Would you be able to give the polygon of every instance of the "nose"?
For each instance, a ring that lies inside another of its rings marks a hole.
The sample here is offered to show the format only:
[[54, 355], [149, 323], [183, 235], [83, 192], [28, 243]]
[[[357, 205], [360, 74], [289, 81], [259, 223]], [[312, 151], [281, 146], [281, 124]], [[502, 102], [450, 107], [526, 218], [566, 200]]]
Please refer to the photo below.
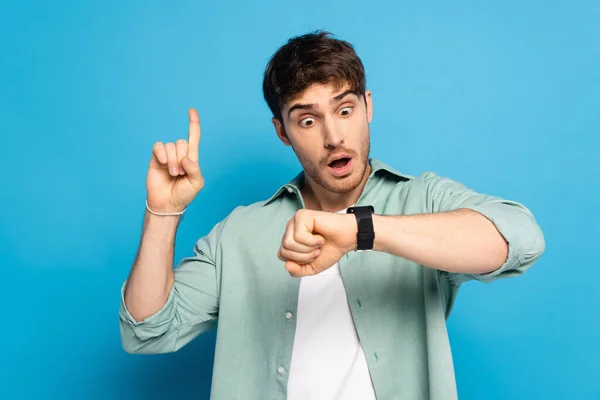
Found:
[[325, 146], [328, 149], [334, 149], [344, 144], [344, 138], [343, 129], [338, 128], [335, 123], [335, 119], [326, 119], [324, 122]]

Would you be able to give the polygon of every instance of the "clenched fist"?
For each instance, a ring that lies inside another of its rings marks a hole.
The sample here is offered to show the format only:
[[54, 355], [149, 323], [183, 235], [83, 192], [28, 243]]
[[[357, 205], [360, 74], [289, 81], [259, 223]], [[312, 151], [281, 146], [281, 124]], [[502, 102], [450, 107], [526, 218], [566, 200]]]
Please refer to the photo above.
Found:
[[180, 139], [173, 143], [166, 143], [158, 142], [154, 144], [146, 182], [148, 207], [154, 211], [164, 213], [179, 212], [189, 205], [204, 185], [204, 180], [200, 171], [198, 158], [200, 137], [201, 133], [198, 112], [192, 108], [189, 112], [189, 123], [188, 140]]
[[351, 214], [343, 214], [301, 209], [288, 221], [278, 254], [278, 258], [285, 263], [285, 268], [294, 277], [311, 276], [319, 273], [333, 266], [344, 255], [355, 248], [358, 229], [355, 216]]

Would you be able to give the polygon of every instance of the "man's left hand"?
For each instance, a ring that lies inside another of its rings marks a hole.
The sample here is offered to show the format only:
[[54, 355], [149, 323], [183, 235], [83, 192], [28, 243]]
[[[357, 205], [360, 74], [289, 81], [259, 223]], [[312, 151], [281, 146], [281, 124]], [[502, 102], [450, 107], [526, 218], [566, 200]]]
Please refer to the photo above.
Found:
[[313, 276], [333, 266], [344, 255], [355, 248], [357, 233], [357, 223], [354, 215], [301, 209], [288, 221], [287, 225], [278, 254], [278, 258], [285, 263], [285, 267], [293, 277]]

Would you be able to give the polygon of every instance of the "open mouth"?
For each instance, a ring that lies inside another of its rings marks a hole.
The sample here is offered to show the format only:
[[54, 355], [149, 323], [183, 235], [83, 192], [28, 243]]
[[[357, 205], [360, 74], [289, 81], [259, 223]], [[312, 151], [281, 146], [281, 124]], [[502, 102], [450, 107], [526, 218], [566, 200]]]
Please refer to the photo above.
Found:
[[335, 169], [337, 169], [342, 168], [346, 166], [350, 160], [350, 158], [341, 158], [330, 163], [329, 166]]
[[334, 161], [328, 164], [329, 170], [336, 176], [344, 176], [350, 173], [352, 164], [352, 159], [349, 157], [345, 157]]

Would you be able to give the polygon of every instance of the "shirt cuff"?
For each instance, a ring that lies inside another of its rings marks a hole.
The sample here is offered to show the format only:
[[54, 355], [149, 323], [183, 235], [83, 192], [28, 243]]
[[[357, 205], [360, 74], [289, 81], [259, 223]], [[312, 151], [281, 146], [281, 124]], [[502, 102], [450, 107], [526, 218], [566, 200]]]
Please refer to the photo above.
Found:
[[126, 306], [124, 297], [126, 282], [122, 285], [121, 292], [120, 317], [123, 324], [126, 324], [140, 340], [147, 340], [161, 335], [168, 331], [174, 320], [176, 313], [174, 294], [174, 285], [171, 290], [165, 303], [157, 312], [141, 321], [136, 321], [130, 313]]

